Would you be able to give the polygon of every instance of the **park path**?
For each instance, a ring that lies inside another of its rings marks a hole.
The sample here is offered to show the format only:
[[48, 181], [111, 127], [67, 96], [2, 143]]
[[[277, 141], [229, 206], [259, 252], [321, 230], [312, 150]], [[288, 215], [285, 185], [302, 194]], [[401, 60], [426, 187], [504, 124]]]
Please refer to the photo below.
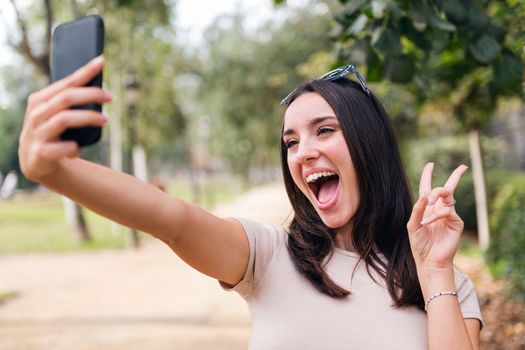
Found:
[[[246, 349], [250, 332], [250, 319], [245, 302], [234, 292], [224, 292], [216, 281], [188, 267], [168, 248], [159, 241], [149, 238], [139, 250], [118, 250], [53, 254], [0, 255], [0, 290], [16, 291], [18, 296], [0, 306], [0, 350], [60, 350], [71, 349], [82, 350], [205, 349], [224, 350]], [[254, 189], [213, 210], [218, 216], [238, 216], [278, 225], [287, 219], [291, 211], [283, 186], [275, 184]]]

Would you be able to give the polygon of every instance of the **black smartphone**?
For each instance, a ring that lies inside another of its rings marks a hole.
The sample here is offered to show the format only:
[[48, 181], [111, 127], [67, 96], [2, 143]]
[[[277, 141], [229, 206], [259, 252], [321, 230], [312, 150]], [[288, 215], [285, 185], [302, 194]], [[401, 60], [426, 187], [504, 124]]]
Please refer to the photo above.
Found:
[[[61, 24], [54, 29], [52, 40], [51, 69], [51, 79], [53, 82], [61, 79], [69, 75], [96, 57], [103, 53], [104, 39], [104, 26], [103, 19], [99, 16], [94, 15], [80, 18], [74, 21]], [[84, 127], [80, 128], [70, 128], [60, 135], [62, 140], [74, 140], [81, 147], [93, 144], [100, 140], [102, 132], [101, 127]], [[88, 109], [101, 112], [102, 108], [101, 104], [88, 104], [71, 107], [73, 109]], [[102, 87], [102, 72], [85, 86], [91, 86]]]

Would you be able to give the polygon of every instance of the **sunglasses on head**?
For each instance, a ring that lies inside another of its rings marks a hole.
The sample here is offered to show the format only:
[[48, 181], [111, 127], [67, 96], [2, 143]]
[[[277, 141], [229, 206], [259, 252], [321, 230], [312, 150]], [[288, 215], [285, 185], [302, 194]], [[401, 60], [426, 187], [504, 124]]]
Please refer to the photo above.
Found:
[[[340, 67], [331, 71], [316, 79], [311, 81], [317, 81], [321, 80], [328, 81], [334, 81], [347, 75], [351, 73], [354, 73], [358, 80], [361, 86], [365, 93], [370, 97], [371, 93], [362, 77], [355, 66], [356, 65], [347, 65]], [[287, 105], [292, 95], [295, 93], [296, 89], [294, 89], [291, 93], [286, 96], [280, 103], [280, 105]]]

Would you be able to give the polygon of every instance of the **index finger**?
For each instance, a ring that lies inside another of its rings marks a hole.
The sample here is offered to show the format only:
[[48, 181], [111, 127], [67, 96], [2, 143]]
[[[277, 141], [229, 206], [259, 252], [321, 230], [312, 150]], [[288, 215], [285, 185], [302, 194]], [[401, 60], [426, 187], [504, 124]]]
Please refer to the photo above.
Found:
[[70, 75], [51, 84], [32, 96], [33, 103], [47, 102], [52, 97], [61, 91], [69, 87], [83, 86], [93, 79], [102, 69], [104, 65], [104, 60], [103, 56], [98, 56], [90, 61]]
[[445, 187], [449, 188], [453, 191], [454, 191], [458, 184], [462, 176], [466, 171], [469, 167], [465, 165], [460, 165], [454, 170], [448, 179], [444, 186]]
[[419, 193], [419, 197], [421, 197], [426, 194], [432, 191], [432, 185], [431, 183], [432, 181], [432, 173], [434, 165], [434, 163], [427, 163], [424, 168], [420, 179]]

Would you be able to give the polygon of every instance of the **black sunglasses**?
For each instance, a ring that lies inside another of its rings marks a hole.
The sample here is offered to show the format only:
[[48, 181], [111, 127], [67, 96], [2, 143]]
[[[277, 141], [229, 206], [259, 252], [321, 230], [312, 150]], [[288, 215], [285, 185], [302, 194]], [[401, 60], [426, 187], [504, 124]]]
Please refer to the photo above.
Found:
[[[328, 81], [334, 81], [347, 75], [351, 73], [354, 73], [358, 80], [362, 88], [370, 97], [371, 93], [366, 84], [363, 78], [358, 71], [355, 65], [346, 65], [341, 67], [340, 67], [331, 71], [316, 79], [312, 80], [313, 81], [323, 80]], [[280, 103], [280, 105], [284, 105], [288, 103], [292, 95], [295, 93], [296, 89], [294, 89], [291, 93], [286, 96]]]

